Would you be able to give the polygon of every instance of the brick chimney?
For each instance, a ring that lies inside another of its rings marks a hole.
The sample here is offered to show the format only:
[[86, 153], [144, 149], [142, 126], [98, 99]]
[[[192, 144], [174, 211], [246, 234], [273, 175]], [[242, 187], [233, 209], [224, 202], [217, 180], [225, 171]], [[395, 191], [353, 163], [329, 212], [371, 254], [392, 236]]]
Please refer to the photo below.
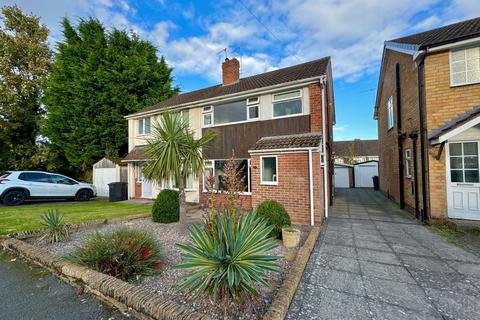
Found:
[[235, 58], [231, 59], [226, 58], [224, 62], [222, 64], [222, 71], [223, 85], [227, 85], [235, 83], [239, 81], [240, 69], [240, 65], [239, 61]]

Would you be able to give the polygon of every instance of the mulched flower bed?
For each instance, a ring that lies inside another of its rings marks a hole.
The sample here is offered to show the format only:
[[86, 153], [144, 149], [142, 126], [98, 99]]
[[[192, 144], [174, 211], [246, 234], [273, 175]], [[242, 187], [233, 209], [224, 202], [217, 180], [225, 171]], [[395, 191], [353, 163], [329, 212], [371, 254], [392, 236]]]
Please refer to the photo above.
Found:
[[[77, 231], [72, 234], [69, 241], [55, 244], [39, 243], [31, 240], [35, 245], [43, 247], [56, 255], [61, 256], [71, 251], [77, 246], [90, 234], [96, 231], [109, 232], [122, 227], [134, 228], [150, 232], [162, 247], [163, 265], [161, 269], [161, 273], [155, 276], [139, 279], [135, 284], [150, 292], [158, 295], [166, 300], [173, 300], [180, 304], [187, 305], [191, 309], [208, 315], [215, 319], [223, 319], [223, 304], [219, 301], [208, 295], [201, 296], [193, 300], [187, 293], [178, 291], [176, 287], [180, 282], [179, 277], [183, 272], [172, 268], [181, 262], [180, 252], [174, 244], [179, 243], [185, 243], [190, 239], [187, 233], [181, 234], [178, 224], [163, 224], [152, 222], [150, 218], [144, 218], [127, 221], [118, 221]], [[231, 303], [230, 308], [230, 315], [240, 319], [258, 319], [264, 314], [289, 270], [298, 248], [290, 249], [284, 248], [279, 240], [279, 246], [270, 252], [271, 254], [284, 256], [280, 261], [280, 272], [268, 274], [272, 288], [260, 288], [260, 297], [252, 301], [243, 301], [239, 304]], [[311, 227], [305, 226], [296, 226], [302, 231], [300, 246], [304, 243]]]

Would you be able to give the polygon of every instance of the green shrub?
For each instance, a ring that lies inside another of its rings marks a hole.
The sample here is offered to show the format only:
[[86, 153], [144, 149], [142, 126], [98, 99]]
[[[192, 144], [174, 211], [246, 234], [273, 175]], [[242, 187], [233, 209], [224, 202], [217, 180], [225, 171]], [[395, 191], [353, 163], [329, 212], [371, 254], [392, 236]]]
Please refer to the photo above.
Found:
[[125, 280], [130, 280], [134, 279], [138, 276], [147, 276], [157, 273], [161, 265], [160, 256], [160, 248], [151, 235], [144, 231], [124, 228], [105, 234], [97, 232], [93, 234], [83, 242], [81, 246], [76, 248], [73, 252], [66, 256], [67, 259], [106, 274]]
[[204, 226], [193, 225], [190, 231], [191, 241], [187, 244], [176, 244], [182, 252], [182, 263], [175, 268], [189, 271], [184, 277], [180, 289], [186, 289], [195, 295], [204, 292], [223, 295], [227, 300], [229, 297], [240, 298], [242, 294], [257, 296], [258, 285], [269, 286], [266, 275], [267, 271], [278, 271], [278, 265], [277, 261], [280, 257], [266, 254], [278, 245], [269, 237], [272, 227], [263, 219], [254, 214], [252, 209], [247, 215], [242, 215], [238, 220], [227, 211], [212, 217], [215, 221], [213, 232], [207, 222]]
[[52, 243], [68, 240], [70, 234], [68, 225], [63, 222], [63, 216], [58, 209], [49, 209], [41, 215], [42, 223], [44, 227], [41, 232], [39, 238], [38, 236], [38, 241], [47, 240], [47, 242]]
[[256, 210], [256, 214], [263, 218], [267, 220], [269, 224], [273, 226], [273, 230], [271, 231], [270, 236], [273, 237], [280, 238], [281, 234], [282, 228], [287, 226], [291, 226], [291, 222], [290, 217], [283, 205], [278, 202], [274, 200], [266, 200], [259, 204]]
[[154, 222], [165, 223], [179, 222], [179, 192], [174, 190], [164, 189], [159, 194], [152, 208], [152, 217]]

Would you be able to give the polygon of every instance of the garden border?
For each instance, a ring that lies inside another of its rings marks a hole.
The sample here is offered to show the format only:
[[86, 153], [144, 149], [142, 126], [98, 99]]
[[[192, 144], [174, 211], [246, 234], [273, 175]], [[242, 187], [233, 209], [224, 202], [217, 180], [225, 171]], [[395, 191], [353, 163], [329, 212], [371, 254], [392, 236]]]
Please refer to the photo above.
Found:
[[303, 246], [299, 250], [296, 256], [294, 264], [274, 298], [267, 311], [262, 318], [264, 320], [283, 320], [287, 314], [290, 304], [293, 299], [302, 277], [306, 266], [320, 234], [321, 227], [313, 226]]
[[54, 273], [56, 276], [78, 288], [86, 289], [86, 291], [96, 296], [101, 300], [117, 308], [122, 311], [133, 314], [136, 318], [144, 320], [160, 319], [163, 320], [211, 320], [208, 316], [197, 312], [191, 311], [184, 307], [174, 302], [161, 299], [157, 296], [131, 284], [113, 277], [76, 264], [58, 258], [48, 251], [42, 248], [36, 247], [23, 241], [14, 238], [6, 237], [0, 237], [0, 246], [7, 250], [30, 260]]

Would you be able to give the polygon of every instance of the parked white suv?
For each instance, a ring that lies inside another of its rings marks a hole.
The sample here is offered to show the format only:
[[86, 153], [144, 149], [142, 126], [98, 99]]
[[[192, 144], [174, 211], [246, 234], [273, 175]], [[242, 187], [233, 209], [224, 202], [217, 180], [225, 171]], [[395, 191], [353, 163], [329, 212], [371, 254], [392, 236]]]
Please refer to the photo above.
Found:
[[87, 201], [96, 196], [97, 192], [95, 186], [89, 184], [76, 181], [68, 177], [62, 175], [38, 171], [10, 171], [3, 173], [0, 177], [0, 199], [5, 205], [9, 206], [20, 205], [26, 200], [31, 199], [74, 199], [80, 201]]

